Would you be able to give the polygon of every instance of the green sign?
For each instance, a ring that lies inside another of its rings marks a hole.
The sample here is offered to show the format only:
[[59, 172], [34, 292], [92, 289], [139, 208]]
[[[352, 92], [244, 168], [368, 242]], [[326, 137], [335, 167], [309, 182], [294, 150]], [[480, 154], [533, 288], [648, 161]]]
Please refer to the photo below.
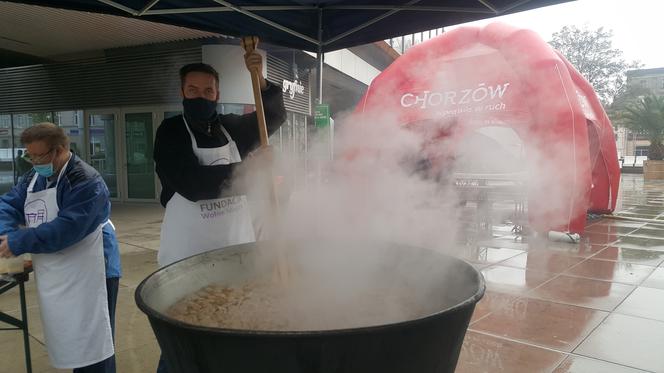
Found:
[[329, 105], [325, 104], [317, 104], [315, 107], [315, 111], [314, 115], [315, 123], [316, 127], [325, 127], [330, 125], [330, 116]]

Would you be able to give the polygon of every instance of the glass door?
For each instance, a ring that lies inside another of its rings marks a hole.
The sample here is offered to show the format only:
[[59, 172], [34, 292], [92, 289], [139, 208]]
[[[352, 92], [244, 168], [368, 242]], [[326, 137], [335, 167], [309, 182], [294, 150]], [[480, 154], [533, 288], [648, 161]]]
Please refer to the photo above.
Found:
[[156, 199], [156, 190], [155, 173], [153, 157], [154, 127], [153, 114], [150, 110], [145, 112], [124, 113], [124, 140], [126, 168], [125, 175], [127, 195], [127, 199], [136, 200], [148, 200], [152, 201]]
[[89, 164], [99, 172], [106, 183], [110, 193], [110, 197], [115, 199], [120, 198], [118, 187], [118, 176], [116, 158], [116, 135], [117, 115], [113, 112], [87, 112], [87, 119], [89, 123], [87, 132]]

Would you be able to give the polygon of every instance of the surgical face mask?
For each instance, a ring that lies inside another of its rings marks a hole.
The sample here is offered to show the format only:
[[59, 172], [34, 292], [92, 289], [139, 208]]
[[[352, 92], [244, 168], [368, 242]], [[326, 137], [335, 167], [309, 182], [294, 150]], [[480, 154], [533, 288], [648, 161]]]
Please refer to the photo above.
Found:
[[210, 120], [216, 112], [216, 108], [217, 104], [215, 101], [211, 101], [204, 98], [199, 97], [197, 98], [187, 98], [183, 99], [183, 107], [184, 113], [188, 119], [199, 122], [206, 121]]
[[51, 162], [47, 164], [35, 165], [33, 165], [35, 172], [41, 176], [46, 177], [50, 177], [52, 176], [54, 172], [53, 163]]
[[[49, 150], [49, 152], [42, 156], [40, 156], [38, 160], [35, 160], [40, 163], [35, 164], [31, 157], [29, 161], [33, 164], [33, 168], [37, 174], [46, 177], [51, 177], [54, 173], [54, 169], [53, 162], [56, 157], [58, 153], [55, 149]], [[46, 158], [50, 154], [54, 154], [50, 157], [50, 161], [47, 163], [41, 163], [42, 159]]]

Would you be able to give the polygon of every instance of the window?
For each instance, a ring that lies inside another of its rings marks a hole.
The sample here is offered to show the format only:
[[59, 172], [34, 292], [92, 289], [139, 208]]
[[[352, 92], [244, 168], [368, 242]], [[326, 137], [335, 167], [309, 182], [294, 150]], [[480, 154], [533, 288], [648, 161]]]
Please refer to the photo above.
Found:
[[635, 152], [635, 156], [647, 156], [649, 147], [647, 146], [636, 146]]
[[283, 154], [283, 160], [289, 164], [283, 171], [288, 175], [281, 175], [286, 177], [293, 186], [303, 186], [305, 178], [305, 173], [308, 149], [308, 129], [314, 129], [314, 137], [318, 131], [314, 126], [307, 127], [308, 120], [306, 115], [298, 113], [287, 112], [287, 118], [278, 131], [275, 132], [269, 139], [271, 145]]
[[70, 149], [78, 156], [84, 158], [85, 144], [84, 140], [83, 115], [83, 110], [75, 110], [73, 111], [68, 111], [56, 112], [54, 115], [54, 123], [63, 129], [70, 140]]
[[13, 121], [15, 129], [25, 129], [30, 127], [35, 124], [43, 122], [53, 122], [53, 114], [50, 112], [41, 112], [37, 113], [27, 113], [13, 114]]
[[421, 43], [423, 39], [422, 34], [423, 33], [415, 33], [413, 36], [414, 39], [413, 44], [414, 45]]
[[7, 129], [11, 128], [11, 115], [7, 114], [0, 114], [0, 129]]
[[404, 52], [413, 46], [413, 35], [411, 34], [412, 35], [407, 35], [405, 36], [404, 45]]
[[218, 104], [217, 108], [217, 112], [223, 114], [232, 114], [241, 115], [251, 113], [255, 111], [255, 106], [248, 104], [234, 104], [225, 103], [221, 104]]
[[14, 169], [13, 164], [14, 158], [11, 137], [11, 115], [5, 114], [0, 116], [0, 189], [0, 193], [8, 192], [14, 183]]
[[639, 130], [640, 131], [636, 131], [632, 132], [632, 136], [631, 140], [636, 141], [641, 141], [648, 140], [648, 135], [645, 131]]
[[[53, 112], [37, 112], [35, 113], [21, 113], [3, 116], [0, 120], [0, 154], [0, 193], [3, 193], [10, 189], [13, 184], [17, 182], [18, 178], [28, 171], [31, 167], [27, 162], [21, 160], [25, 150], [20, 141], [20, 136], [25, 129], [42, 122], [53, 122]], [[13, 125], [13, 140], [12, 137], [12, 123]]]

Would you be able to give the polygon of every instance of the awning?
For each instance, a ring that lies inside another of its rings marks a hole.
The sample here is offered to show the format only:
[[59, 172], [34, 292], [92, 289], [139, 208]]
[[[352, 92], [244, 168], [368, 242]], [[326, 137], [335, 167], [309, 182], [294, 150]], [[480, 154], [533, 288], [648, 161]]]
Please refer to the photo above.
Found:
[[315, 52], [326, 52], [436, 28], [528, 10], [569, 1], [565, 0], [396, 0], [301, 0], [297, 1], [273, 0], [231, 1], [213, 0], [29, 0], [16, 2], [51, 7], [125, 16], [233, 36], [256, 35], [268, 43]]

